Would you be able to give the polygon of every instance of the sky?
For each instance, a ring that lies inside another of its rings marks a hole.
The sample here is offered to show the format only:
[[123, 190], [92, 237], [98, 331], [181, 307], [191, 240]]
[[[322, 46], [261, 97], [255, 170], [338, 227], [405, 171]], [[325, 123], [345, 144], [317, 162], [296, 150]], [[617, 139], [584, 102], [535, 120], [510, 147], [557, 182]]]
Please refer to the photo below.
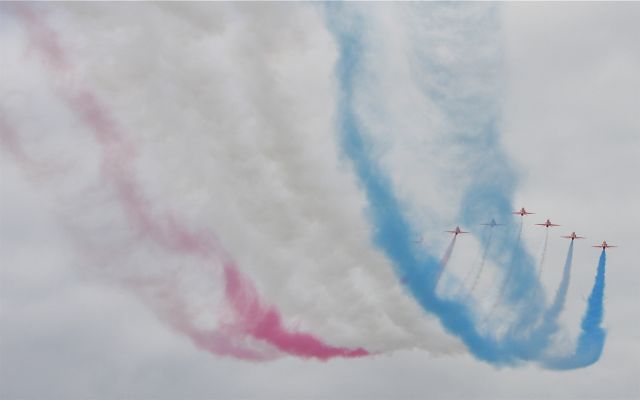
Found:
[[[611, 399], [640, 397], [640, 332], [636, 291], [640, 278], [632, 259], [640, 196], [634, 173], [640, 169], [640, 121], [635, 108], [640, 99], [638, 5], [590, 3], [255, 4], [251, 3], [41, 4], [17, 5], [0, 6], [1, 65], [0, 86], [0, 392], [3, 398], [425, 398], [578, 398]], [[468, 313], [475, 333], [507, 343], [515, 323], [526, 324], [549, 303], [561, 278], [568, 242], [558, 237], [573, 231], [588, 238], [575, 243], [569, 291], [550, 344], [532, 360], [513, 355], [522, 345], [499, 347], [488, 360], [463, 331], [448, 323], [449, 309], [466, 316], [467, 308], [438, 309], [483, 265]], [[560, 371], [549, 369], [550, 358], [569, 356], [579, 334], [601, 252], [590, 246], [605, 240], [620, 247], [608, 250], [603, 325], [607, 333], [601, 357], [583, 368]], [[454, 243], [443, 231], [458, 226], [473, 233], [457, 238], [441, 278], [430, 289], [423, 266], [443, 264], [445, 250]], [[494, 215], [506, 225], [495, 233], [482, 262], [488, 232], [476, 224]], [[504, 207], [532, 209], [516, 242], [519, 219], [504, 214]], [[502, 285], [513, 247], [521, 250], [512, 284]], [[544, 229], [532, 225], [547, 218], [562, 225], [545, 236]]]

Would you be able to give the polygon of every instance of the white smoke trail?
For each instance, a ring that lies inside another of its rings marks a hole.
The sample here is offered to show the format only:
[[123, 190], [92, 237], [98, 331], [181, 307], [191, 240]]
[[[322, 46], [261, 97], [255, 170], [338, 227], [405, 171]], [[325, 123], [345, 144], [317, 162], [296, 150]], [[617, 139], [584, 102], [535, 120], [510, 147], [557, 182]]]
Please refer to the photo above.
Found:
[[[415, 347], [446, 353], [461, 348], [457, 341], [449, 337], [407, 297], [396, 281], [386, 259], [370, 245], [368, 224], [361, 211], [365, 203], [350, 174], [341, 167], [333, 133], [334, 98], [333, 73], [336, 51], [321, 14], [312, 6], [300, 5], [284, 6], [135, 4], [114, 7], [101, 4], [68, 4], [44, 7], [66, 47], [77, 56], [81, 75], [75, 78], [94, 89], [105, 100], [128, 132], [135, 132], [134, 140], [139, 153], [135, 164], [147, 195], [154, 200], [154, 213], [167, 209], [178, 210], [191, 225], [215, 227], [223, 244], [256, 281], [260, 292], [283, 311], [284, 316], [331, 342], [382, 350]], [[98, 150], [83, 140], [78, 127], [55, 105], [56, 113], [28, 132], [44, 131], [53, 125], [66, 136], [53, 136], [26, 149], [55, 161], [59, 156], [58, 148], [70, 147], [64, 154], [65, 161], [78, 162], [83, 176], [64, 184], [62, 215], [72, 210], [83, 216], [69, 221], [88, 246], [117, 256], [100, 261], [101, 270], [119, 274], [113, 266], [126, 267], [133, 278], [179, 270], [179, 285], [191, 310], [216, 310], [220, 286], [204, 284], [193, 268], [194, 261], [160, 255], [152, 246], [141, 246], [137, 237], [124, 234], [108, 191], [91, 182], [98, 167], [91, 160]], [[33, 96], [42, 92], [42, 71], [25, 67], [19, 55], [25, 48], [19, 41], [4, 73], [3, 91], [21, 91]], [[28, 110], [24, 103], [3, 95], [2, 106], [17, 116], [17, 125], [23, 128], [38, 110]], [[97, 234], [96, 227], [113, 226], [108, 234]], [[130, 250], [123, 255], [110, 251], [123, 245]], [[99, 213], [88, 211], [98, 203], [102, 205]]]
[[547, 250], [548, 241], [549, 233], [549, 228], [545, 228], [545, 236], [542, 248], [539, 265], [538, 268], [538, 281], [541, 278], [545, 262]]

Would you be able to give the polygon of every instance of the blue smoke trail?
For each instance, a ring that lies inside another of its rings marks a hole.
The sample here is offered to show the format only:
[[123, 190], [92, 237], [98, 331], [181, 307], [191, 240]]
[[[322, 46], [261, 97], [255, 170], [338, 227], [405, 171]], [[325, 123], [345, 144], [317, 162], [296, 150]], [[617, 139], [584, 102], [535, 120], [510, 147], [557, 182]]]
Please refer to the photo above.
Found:
[[595, 282], [588, 300], [588, 304], [586, 312], [582, 320], [581, 327], [581, 333], [578, 339], [578, 343], [574, 352], [566, 357], [556, 358], [549, 358], [544, 360], [543, 365], [548, 368], [562, 370], [580, 368], [588, 366], [598, 361], [602, 353], [606, 336], [606, 330], [601, 327], [604, 311], [605, 266], [606, 262], [606, 252], [603, 248], [599, 261]]
[[554, 301], [546, 311], [544, 315], [541, 327], [541, 332], [552, 332], [556, 330], [557, 319], [564, 307], [567, 292], [569, 286], [573, 255], [574, 243], [572, 239], [569, 247], [564, 265], [562, 278], [556, 293]]
[[[437, 316], [445, 329], [462, 340], [473, 355], [479, 359], [498, 365], [514, 365], [523, 360], [537, 359], [541, 352], [535, 347], [529, 347], [530, 339], [525, 335], [540, 318], [545, 309], [542, 291], [536, 276], [535, 264], [521, 243], [522, 219], [519, 228], [510, 223], [499, 234], [489, 256], [507, 275], [499, 296], [508, 304], [521, 309], [529, 298], [533, 300], [526, 313], [517, 313], [506, 337], [499, 339], [489, 333], [481, 331], [476, 317], [468, 303], [454, 299], [443, 299], [436, 295], [435, 288], [441, 267], [439, 260], [427, 250], [411, 245], [412, 239], [417, 236], [392, 188], [391, 180], [385, 175], [372, 155], [372, 144], [367, 142], [363, 125], [354, 106], [360, 77], [366, 73], [365, 63], [367, 45], [362, 34], [367, 30], [361, 15], [349, 15], [349, 19], [341, 20], [341, 11], [352, 5], [327, 4], [328, 23], [339, 47], [339, 56], [336, 73], [340, 86], [337, 119], [341, 149], [351, 162], [359, 183], [368, 199], [367, 214], [374, 227], [372, 235], [374, 244], [382, 250], [390, 260], [397, 275], [401, 277], [407, 289], [425, 311]], [[500, 150], [496, 120], [490, 120], [479, 135], [464, 145], [468, 151], [482, 154], [470, 168], [473, 178], [463, 197], [460, 209], [461, 218], [465, 225], [477, 225], [491, 217], [505, 217], [512, 212], [511, 199], [515, 185], [515, 177], [505, 156]], [[375, 82], [367, 81], [372, 86]]]
[[[434, 288], [440, 264], [439, 260], [424, 250], [418, 252], [410, 245], [412, 237], [417, 236], [403, 214], [398, 200], [393, 193], [389, 180], [379, 169], [376, 163], [370, 158], [367, 145], [360, 131], [360, 126], [353, 109], [354, 86], [363, 50], [363, 46], [358, 37], [332, 22], [338, 19], [338, 14], [329, 20], [340, 47], [340, 56], [337, 67], [337, 73], [342, 89], [339, 104], [338, 124], [341, 133], [340, 142], [344, 153], [351, 159], [354, 169], [369, 200], [368, 214], [376, 228], [373, 234], [375, 244], [382, 249], [391, 260], [398, 276], [402, 276], [408, 289], [424, 310], [434, 313], [439, 317], [445, 329], [461, 338], [474, 355], [481, 359], [494, 363], [515, 363], [515, 358], [499, 350], [498, 344], [494, 339], [484, 336], [476, 329], [474, 318], [466, 304], [454, 301], [442, 300], [435, 295]], [[329, 15], [340, 8], [331, 4], [328, 8]], [[351, 21], [353, 27], [358, 25], [363, 21], [356, 19]]]
[[[572, 264], [574, 247], [574, 242], [571, 240], [567, 254], [563, 269], [563, 273], [561, 281], [559, 285], [553, 302], [545, 312], [539, 325], [531, 333], [527, 342], [523, 343], [523, 347], [528, 353], [532, 357], [545, 349], [549, 344], [551, 337], [559, 328], [558, 319], [564, 307], [570, 281], [570, 276]], [[524, 312], [527, 312], [525, 308]]]

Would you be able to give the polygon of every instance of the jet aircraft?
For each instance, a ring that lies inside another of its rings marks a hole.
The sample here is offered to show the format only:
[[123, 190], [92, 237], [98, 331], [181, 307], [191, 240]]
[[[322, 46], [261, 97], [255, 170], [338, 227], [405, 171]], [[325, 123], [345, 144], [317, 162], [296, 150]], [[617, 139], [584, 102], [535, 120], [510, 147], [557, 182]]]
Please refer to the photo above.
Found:
[[606, 241], [603, 241], [602, 244], [598, 245], [595, 245], [591, 247], [603, 248], [601, 249], [606, 250], [606, 248], [610, 248], [617, 247], [619, 246], [609, 245], [608, 245]]
[[549, 227], [561, 226], [556, 224], [551, 223], [550, 219], [547, 219], [545, 223], [536, 224], [534, 225], [544, 226], [548, 228]]
[[504, 225], [502, 224], [496, 223], [495, 219], [492, 219], [489, 223], [485, 223], [481, 224], [480, 225], [493, 227], [498, 226]]
[[572, 232], [571, 235], [564, 236], [560, 236], [563, 238], [567, 238], [572, 240], [573, 241], [575, 239], [585, 239], [585, 237], [580, 236], [576, 236], [576, 233], [574, 232]]
[[451, 230], [447, 231], [444, 232], [453, 233], [455, 237], [456, 236], [459, 234], [469, 233], [470, 232], [460, 230], [459, 226], [456, 226], [455, 230]]
[[513, 214], [517, 214], [521, 216], [530, 215], [530, 214], [534, 214], [536, 213], [528, 212], [523, 206], [519, 211], [515, 211], [511, 213]]

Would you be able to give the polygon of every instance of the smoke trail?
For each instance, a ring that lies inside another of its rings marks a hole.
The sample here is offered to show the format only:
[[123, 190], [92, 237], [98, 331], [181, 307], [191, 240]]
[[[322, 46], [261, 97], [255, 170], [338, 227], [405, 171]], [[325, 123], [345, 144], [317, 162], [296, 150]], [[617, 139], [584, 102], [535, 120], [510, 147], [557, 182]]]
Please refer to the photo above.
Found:
[[402, 211], [398, 200], [393, 193], [389, 179], [384, 175], [367, 150], [360, 123], [353, 108], [355, 79], [358, 75], [363, 49], [363, 45], [357, 36], [349, 30], [356, 28], [361, 29], [361, 20], [357, 19], [346, 29], [340, 26], [331, 17], [337, 6], [328, 7], [329, 21], [340, 48], [340, 56], [337, 67], [337, 75], [341, 85], [339, 101], [338, 124], [342, 149], [352, 162], [354, 170], [369, 200], [369, 214], [374, 225], [373, 236], [375, 244], [383, 250], [392, 262], [398, 276], [406, 278], [405, 285], [424, 310], [437, 315], [446, 330], [459, 337], [476, 357], [496, 364], [512, 364], [517, 361], [512, 349], [504, 348], [493, 338], [480, 333], [475, 324], [475, 319], [467, 305], [458, 301], [442, 299], [436, 296], [434, 288], [440, 263], [434, 256], [411, 245], [412, 238], [416, 236]]
[[[510, 281], [513, 274], [513, 268], [509, 268], [502, 282], [496, 298], [492, 306], [487, 314], [483, 320], [483, 324], [489, 320], [490, 320], [498, 306], [502, 301], [504, 297], [506, 289]], [[520, 224], [515, 244], [514, 253], [520, 244], [523, 230], [523, 218], [521, 215], [520, 220]]]
[[484, 245], [478, 248], [477, 254], [474, 256], [474, 260], [471, 266], [460, 283], [456, 291], [455, 292], [457, 297], [460, 297], [465, 289], [469, 280], [473, 275], [473, 273], [477, 271], [478, 267], [482, 262], [482, 258], [485, 253], [486, 244], [486, 240], [484, 239], [487, 229], [490, 229], [485, 225], [480, 236], [483, 240]]
[[[542, 291], [535, 274], [535, 263], [521, 244], [522, 222], [516, 240], [512, 226], [507, 226], [495, 251], [488, 254], [506, 273], [500, 298], [510, 304], [519, 304], [532, 297], [536, 300], [528, 313], [516, 314], [506, 338], [499, 340], [492, 334], [482, 330], [468, 304], [452, 299], [444, 299], [437, 296], [433, 289], [438, 277], [439, 261], [427, 251], [419, 251], [410, 245], [416, 229], [411, 226], [392, 187], [391, 181], [374, 158], [375, 153], [364, 134], [369, 125], [357, 103], [362, 94], [358, 90], [368, 89], [377, 84], [375, 77], [367, 76], [367, 50], [379, 44], [373, 41], [367, 42], [364, 34], [370, 29], [360, 15], [341, 24], [345, 7], [332, 5], [327, 8], [328, 20], [340, 50], [336, 74], [341, 88], [338, 107], [338, 126], [341, 149], [349, 159], [361, 186], [368, 199], [367, 214], [371, 219], [373, 241], [389, 258], [398, 276], [404, 279], [406, 288], [426, 312], [435, 314], [447, 331], [460, 338], [475, 357], [496, 364], [514, 364], [522, 360], [538, 357], [522, 350], [522, 336], [538, 320], [543, 309]], [[495, 121], [490, 121], [479, 137], [466, 141], [474, 153], [481, 153], [483, 157], [470, 168], [474, 172], [472, 181], [463, 197], [461, 208], [463, 223], [467, 225], [477, 225], [490, 216], [511, 214], [510, 196], [515, 184], [509, 165], [497, 145], [497, 131]], [[449, 107], [452, 112], [460, 111], [454, 107]]]
[[543, 271], [547, 250], [548, 241], [549, 233], [549, 228], [545, 228], [545, 235], [544, 242], [542, 248], [541, 256], [538, 271], [538, 280], [540, 280]]
[[[547, 348], [549, 344], [551, 336], [559, 329], [558, 319], [564, 307], [565, 301], [569, 286], [573, 255], [574, 245], [573, 240], [569, 247], [563, 269], [563, 274], [553, 302], [545, 311], [539, 324], [532, 331], [528, 333], [528, 338], [521, 343], [522, 353], [523, 357], [532, 358], [536, 358], [539, 353]], [[531, 307], [533, 298], [529, 301], [519, 312], [528, 312], [528, 308]]]
[[492, 240], [493, 234], [493, 227], [491, 227], [488, 238], [485, 244], [483, 251], [481, 262], [478, 270], [475, 276], [473, 283], [465, 297], [466, 299], [472, 294], [480, 280], [486, 261], [489, 248]]
[[[325, 360], [332, 357], [360, 357], [369, 354], [366, 350], [360, 348], [353, 350], [328, 345], [309, 334], [288, 331], [282, 324], [282, 318], [278, 310], [270, 306], [266, 307], [261, 304], [256, 288], [247, 277], [241, 274], [231, 257], [220, 245], [212, 232], [203, 230], [195, 232], [188, 229], [175, 215], [167, 213], [161, 218], [154, 217], [150, 212], [150, 203], [144, 196], [136, 179], [133, 166], [134, 150], [107, 110], [89, 90], [75, 87], [67, 82], [67, 87], [60, 89], [60, 96], [77, 115], [83, 121], [91, 128], [103, 152], [103, 173], [115, 188], [118, 199], [129, 216], [131, 224], [147, 237], [165, 249], [179, 253], [199, 256], [208, 262], [224, 264], [225, 290], [226, 300], [236, 314], [236, 334], [248, 335], [268, 343], [286, 353], [302, 357], [312, 357]], [[68, 57], [58, 43], [56, 35], [27, 6], [15, 5], [16, 12], [23, 20], [32, 42], [55, 72], [64, 74], [69, 67]], [[241, 358], [251, 358], [252, 354], [243, 349], [224, 346], [233, 341], [222, 339], [216, 333], [215, 345], [209, 350], [222, 355], [231, 355]], [[193, 330], [175, 313], [169, 312], [173, 325], [178, 325], [196, 342], [202, 342], [202, 332]], [[168, 302], [166, 297], [161, 304], [168, 307], [179, 309], [181, 304]], [[225, 332], [219, 331], [220, 336]]]
[[573, 239], [569, 246], [563, 270], [563, 274], [553, 302], [545, 313], [543, 326], [556, 320], [564, 307], [567, 292], [569, 287], [573, 256], [574, 246]]
[[596, 275], [594, 285], [588, 300], [587, 309], [581, 323], [581, 331], [575, 351], [571, 354], [565, 357], [555, 358], [550, 357], [542, 362], [546, 368], [562, 370], [580, 368], [588, 366], [598, 361], [602, 353], [606, 336], [606, 330], [601, 327], [604, 311], [605, 266], [606, 262], [606, 251], [603, 249], [600, 256]]
[[451, 241], [444, 254], [440, 261], [438, 270], [434, 282], [434, 284], [436, 287], [448, 263], [452, 253], [454, 247], [456, 242], [457, 236], [455, 233]]
[[241, 326], [255, 338], [262, 339], [289, 353], [304, 357], [312, 357], [324, 360], [333, 357], [360, 357], [368, 355], [368, 352], [360, 348], [354, 350], [343, 348], [328, 346], [310, 334], [294, 332], [289, 332], [283, 328], [281, 315], [275, 308], [263, 306], [257, 296], [257, 292], [250, 282], [243, 278], [235, 266], [228, 264], [224, 266], [225, 282], [225, 290], [227, 294], [227, 298], [241, 320]]

